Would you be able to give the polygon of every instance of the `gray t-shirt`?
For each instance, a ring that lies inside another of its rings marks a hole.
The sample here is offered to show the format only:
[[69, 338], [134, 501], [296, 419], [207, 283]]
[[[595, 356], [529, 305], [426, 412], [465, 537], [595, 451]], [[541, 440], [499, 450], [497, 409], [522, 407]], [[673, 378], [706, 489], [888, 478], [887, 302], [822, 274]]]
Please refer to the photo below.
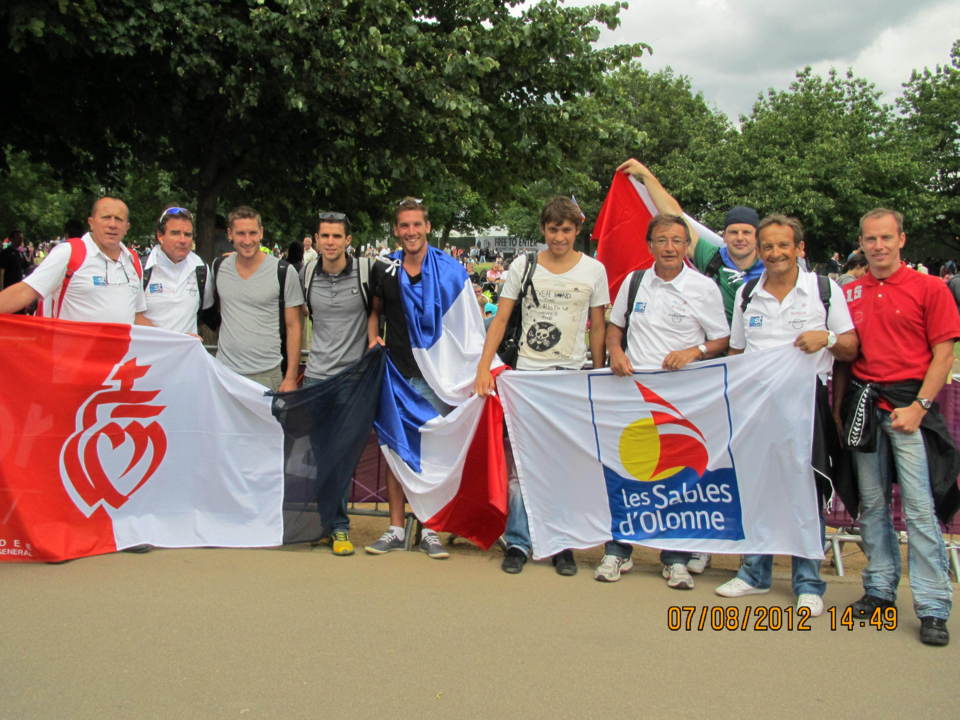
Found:
[[359, 286], [358, 262], [348, 257], [348, 264], [342, 272], [336, 275], [329, 275], [323, 271], [319, 260], [309, 289], [313, 328], [312, 341], [305, 372], [306, 377], [324, 379], [336, 374], [359, 361], [367, 347], [367, 316]]
[[[279, 309], [278, 258], [267, 255], [254, 274], [243, 280], [236, 271], [236, 255], [228, 255], [220, 264], [216, 279], [222, 319], [219, 335], [217, 356], [225, 366], [241, 374], [248, 375], [272, 370], [281, 363]], [[290, 308], [304, 305], [303, 296], [296, 269], [290, 265], [285, 278], [285, 307]]]

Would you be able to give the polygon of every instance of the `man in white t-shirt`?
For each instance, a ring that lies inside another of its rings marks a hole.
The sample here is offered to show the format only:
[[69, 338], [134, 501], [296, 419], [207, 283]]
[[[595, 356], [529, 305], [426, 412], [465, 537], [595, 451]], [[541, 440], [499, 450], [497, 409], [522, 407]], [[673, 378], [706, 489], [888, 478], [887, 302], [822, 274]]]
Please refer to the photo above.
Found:
[[302, 265], [304, 268], [310, 262], [319, 258], [318, 251], [313, 248], [313, 238], [310, 236], [305, 236], [302, 242], [304, 251]]
[[[803, 250], [803, 232], [798, 220], [780, 215], [771, 215], [761, 221], [758, 227], [759, 252], [765, 268], [758, 281], [746, 283], [739, 289], [735, 300], [730, 339], [730, 354], [748, 353], [792, 343], [805, 353], [820, 353], [817, 368], [820, 377], [814, 443], [815, 457], [837, 439], [826, 397], [826, 379], [832, 368], [834, 359], [851, 362], [857, 355], [859, 344], [852, 320], [841, 290], [833, 281], [801, 270], [797, 264]], [[772, 578], [772, 555], [745, 555], [736, 577], [716, 588], [715, 592], [722, 597], [738, 597], [769, 592]], [[826, 586], [820, 576], [820, 560], [792, 557], [792, 586], [797, 599], [797, 612], [806, 609], [811, 617], [819, 616], [824, 610], [822, 599]], [[813, 462], [814, 471], [792, 481], [809, 484], [812, 496], [815, 490], [815, 473], [823, 474], [830, 462]]]
[[[650, 270], [630, 272], [621, 285], [610, 318], [606, 339], [613, 373], [624, 376], [632, 374], [634, 370], [651, 369], [679, 370], [692, 362], [723, 354], [727, 350], [729, 335], [720, 290], [712, 280], [686, 266], [684, 260], [691, 242], [691, 231], [682, 216], [660, 213], [649, 222], [646, 238], [655, 263]], [[667, 585], [675, 589], [693, 589], [691, 570], [702, 572], [707, 563], [703, 560], [694, 564], [694, 553], [662, 549], [660, 556]], [[598, 581], [614, 582], [633, 567], [631, 545], [612, 540], [605, 544], [605, 553], [594, 575]], [[638, 285], [633, 279], [640, 273]], [[629, 298], [633, 288], [636, 294]]]
[[157, 245], [152, 248], [145, 263], [144, 286], [147, 308], [145, 315], [155, 326], [187, 334], [196, 335], [198, 331], [198, 317], [200, 310], [214, 306], [213, 284], [209, 279], [209, 270], [203, 260], [192, 251], [194, 236], [193, 216], [186, 208], [170, 207], [161, 213], [156, 232]]
[[[584, 333], [588, 318], [590, 322], [589, 341], [594, 369], [604, 366], [604, 310], [610, 299], [605, 268], [597, 261], [573, 248], [583, 220], [579, 207], [570, 198], [556, 197], [547, 203], [540, 215], [540, 227], [547, 249], [539, 253], [530, 291], [522, 299], [521, 335], [516, 370], [582, 369], [586, 361]], [[493, 391], [495, 383], [488, 369], [503, 337], [515, 303], [519, 296], [527, 260], [525, 256], [511, 264], [501, 292], [496, 314], [488, 330], [475, 381], [475, 393], [485, 395]], [[507, 548], [501, 567], [503, 571], [512, 574], [521, 572], [531, 552], [530, 530], [512, 454], [508, 447], [509, 489], [509, 508], [507, 526], [504, 536]], [[554, 556], [553, 563], [558, 574], [571, 577], [577, 570], [572, 551], [568, 549]], [[529, 472], [537, 473], [538, 468], [530, 468]]]
[[[88, 222], [90, 231], [81, 238], [57, 245], [31, 275], [0, 293], [0, 313], [13, 313], [29, 306], [36, 301], [43, 301], [43, 315], [77, 321], [151, 325], [143, 314], [146, 308], [142, 285], [139, 259], [124, 246], [122, 241], [130, 227], [128, 208], [122, 200], [103, 196], [94, 203]], [[69, 270], [75, 260], [80, 262], [70, 275]]]

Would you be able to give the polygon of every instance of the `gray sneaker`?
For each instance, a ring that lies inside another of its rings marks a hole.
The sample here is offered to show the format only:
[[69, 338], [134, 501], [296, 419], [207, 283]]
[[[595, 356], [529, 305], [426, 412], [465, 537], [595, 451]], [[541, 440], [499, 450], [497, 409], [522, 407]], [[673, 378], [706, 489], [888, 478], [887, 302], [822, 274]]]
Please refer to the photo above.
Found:
[[396, 550], [403, 549], [405, 545], [404, 540], [400, 539], [392, 530], [387, 530], [376, 542], [365, 547], [366, 553], [375, 555], [384, 554]]
[[420, 549], [432, 559], [444, 559], [449, 558], [449, 554], [444, 548], [440, 540], [439, 536], [433, 533], [424, 533], [419, 545]]

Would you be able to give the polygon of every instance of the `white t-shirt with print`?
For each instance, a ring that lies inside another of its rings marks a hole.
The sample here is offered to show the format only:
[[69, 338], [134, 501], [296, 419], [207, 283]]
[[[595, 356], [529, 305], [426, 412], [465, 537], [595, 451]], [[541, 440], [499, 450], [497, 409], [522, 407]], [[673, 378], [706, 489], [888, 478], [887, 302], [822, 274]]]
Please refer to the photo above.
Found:
[[[551, 272], [538, 263], [533, 276], [533, 287], [539, 304], [534, 302], [534, 292], [529, 290], [522, 302], [521, 334], [517, 365], [519, 370], [581, 369], [586, 360], [587, 346], [584, 334], [590, 308], [608, 305], [609, 293], [605, 268], [600, 262], [582, 253], [579, 262], [567, 271], [559, 274]], [[522, 280], [527, 263], [525, 256], [514, 260], [509, 269], [500, 297], [516, 300], [520, 293]]]

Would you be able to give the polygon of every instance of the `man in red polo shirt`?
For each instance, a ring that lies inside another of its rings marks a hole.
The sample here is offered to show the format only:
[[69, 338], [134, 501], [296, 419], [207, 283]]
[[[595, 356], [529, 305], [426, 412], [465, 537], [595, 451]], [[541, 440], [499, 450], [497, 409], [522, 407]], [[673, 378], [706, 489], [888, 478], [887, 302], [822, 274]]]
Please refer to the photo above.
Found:
[[860, 353], [852, 365], [850, 382], [838, 371], [835, 391], [843, 393], [844, 440], [852, 449], [860, 501], [860, 524], [868, 564], [863, 573], [865, 596], [851, 605], [855, 617], [865, 620], [894, 608], [901, 567], [900, 551], [888, 504], [894, 472], [900, 485], [903, 511], [909, 535], [909, 577], [916, 612], [921, 621], [920, 641], [932, 645], [946, 645], [950, 639], [946, 624], [953, 600], [944, 542], [937, 519], [947, 520], [960, 502], [956, 481], [960, 460], [947, 428], [932, 401], [940, 391], [952, 366], [954, 341], [960, 336], [960, 316], [947, 288], [939, 278], [919, 273], [905, 266], [900, 256], [906, 240], [901, 213], [881, 208], [870, 211], [861, 218], [859, 242], [870, 268], [862, 278], [843, 287], [860, 343]]

